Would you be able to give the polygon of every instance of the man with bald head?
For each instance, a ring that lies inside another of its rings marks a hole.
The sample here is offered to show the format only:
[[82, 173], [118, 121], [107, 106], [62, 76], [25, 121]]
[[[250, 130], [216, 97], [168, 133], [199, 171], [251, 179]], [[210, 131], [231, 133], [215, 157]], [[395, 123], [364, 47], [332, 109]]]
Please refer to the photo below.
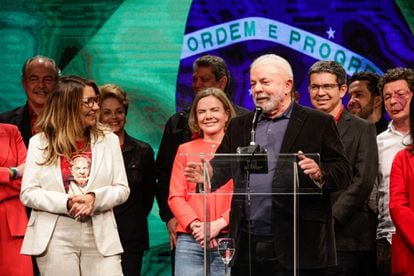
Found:
[[22, 84], [26, 94], [27, 100], [26, 104], [6, 112], [0, 114], [0, 122], [17, 125], [23, 137], [26, 147], [31, 136], [35, 134], [34, 125], [39, 114], [41, 112], [46, 101], [47, 95], [53, 91], [59, 77], [60, 71], [53, 59], [40, 55], [27, 59], [22, 68]]

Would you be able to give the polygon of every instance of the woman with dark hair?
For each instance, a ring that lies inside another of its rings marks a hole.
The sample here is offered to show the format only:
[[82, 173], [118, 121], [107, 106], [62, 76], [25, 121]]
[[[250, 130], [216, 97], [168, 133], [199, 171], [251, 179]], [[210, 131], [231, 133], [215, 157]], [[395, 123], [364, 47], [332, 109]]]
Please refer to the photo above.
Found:
[[[65, 76], [58, 81], [55, 92], [49, 95], [45, 107], [36, 124], [38, 133], [30, 139], [20, 197], [22, 202], [32, 210], [22, 248], [21, 253], [35, 256], [41, 275], [63, 275], [122, 275], [121, 258], [122, 249], [112, 208], [126, 201], [129, 195], [129, 190], [118, 137], [98, 122], [99, 100], [99, 90], [94, 82], [77, 76]], [[82, 177], [79, 177], [79, 166], [82, 166]], [[91, 162], [77, 162], [82, 158]]]
[[411, 138], [406, 148], [398, 152], [395, 157], [392, 164], [390, 179], [390, 201], [389, 205], [391, 218], [397, 231], [392, 235], [391, 254], [391, 275], [414, 275], [414, 143], [414, 102], [412, 99], [412, 90], [410, 100], [409, 122], [410, 128], [409, 132]]

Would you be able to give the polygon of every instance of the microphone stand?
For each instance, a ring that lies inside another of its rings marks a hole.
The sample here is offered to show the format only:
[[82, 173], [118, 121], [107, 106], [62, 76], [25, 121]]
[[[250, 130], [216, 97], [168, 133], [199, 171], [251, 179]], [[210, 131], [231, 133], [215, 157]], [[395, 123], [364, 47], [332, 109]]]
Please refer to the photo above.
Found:
[[267, 157], [265, 161], [266, 165], [264, 169], [256, 165], [254, 168], [252, 165], [256, 153], [262, 154], [266, 153], [266, 150], [256, 143], [256, 129], [259, 118], [262, 112], [262, 109], [256, 105], [252, 122], [252, 128], [250, 134], [250, 142], [248, 146], [242, 147], [237, 147], [237, 153], [241, 155], [247, 155], [248, 157], [245, 168], [247, 200], [247, 208], [246, 212], [248, 232], [248, 248], [249, 276], [252, 273], [251, 268], [251, 222], [250, 218], [251, 206], [251, 201], [250, 178], [251, 172], [262, 173], [267, 173]]

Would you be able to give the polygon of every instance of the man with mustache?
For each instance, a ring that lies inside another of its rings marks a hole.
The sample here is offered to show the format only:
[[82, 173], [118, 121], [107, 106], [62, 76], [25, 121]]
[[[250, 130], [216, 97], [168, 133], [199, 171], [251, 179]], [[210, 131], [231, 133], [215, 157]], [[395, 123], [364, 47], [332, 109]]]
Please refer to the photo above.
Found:
[[[260, 275], [293, 275], [295, 268], [298, 275], [316, 276], [327, 275], [327, 268], [336, 265], [336, 258], [330, 194], [345, 187], [351, 180], [351, 169], [346, 157], [333, 117], [323, 113], [300, 105], [295, 102], [292, 95], [294, 80], [292, 68], [287, 60], [274, 54], [266, 54], [257, 58], [250, 67], [250, 83], [254, 103], [264, 111], [258, 116], [254, 141], [268, 152], [268, 170], [264, 173], [249, 173], [246, 181], [247, 173], [212, 160], [211, 184], [212, 190], [225, 183], [227, 179], [233, 177], [235, 190], [232, 201], [229, 226], [230, 236], [236, 240], [236, 252], [232, 262], [231, 274], [235, 276]], [[236, 153], [239, 147], [245, 147], [250, 144], [254, 112], [231, 119], [217, 153]], [[296, 162], [302, 187], [321, 187], [320, 194], [293, 195], [294, 193], [283, 193], [293, 185], [291, 174], [286, 175], [286, 162], [273, 162], [282, 159], [279, 154], [297, 154]], [[320, 163], [309, 157], [309, 153], [320, 153]], [[295, 236], [295, 221], [298, 226]], [[293, 219], [295, 212], [298, 218]], [[297, 239], [296, 252], [294, 246]]]
[[53, 91], [59, 77], [60, 71], [53, 59], [40, 55], [27, 59], [22, 68], [22, 84], [26, 94], [27, 99], [27, 103], [24, 105], [0, 114], [0, 122], [17, 125], [21, 133], [26, 146], [28, 146], [29, 140], [35, 133], [34, 126], [37, 118], [40, 113], [41, 112], [46, 101], [47, 95]]
[[352, 114], [376, 124], [377, 135], [387, 129], [388, 122], [384, 116], [385, 111], [383, 101], [378, 87], [379, 75], [371, 72], [357, 72], [352, 75], [348, 82], [348, 87], [349, 101], [347, 107], [348, 111]]

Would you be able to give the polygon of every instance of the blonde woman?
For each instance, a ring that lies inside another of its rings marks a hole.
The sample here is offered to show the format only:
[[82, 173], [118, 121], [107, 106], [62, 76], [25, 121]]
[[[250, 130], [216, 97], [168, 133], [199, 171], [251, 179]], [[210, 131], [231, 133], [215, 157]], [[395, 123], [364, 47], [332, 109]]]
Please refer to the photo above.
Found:
[[[196, 184], [190, 181], [186, 172], [186, 166], [199, 162], [200, 158], [196, 153], [206, 153], [206, 159], [209, 160], [220, 144], [225, 132], [226, 127], [231, 118], [235, 117], [235, 112], [229, 100], [221, 89], [215, 88], [209, 88], [197, 92], [189, 116], [189, 127], [195, 139], [179, 146], [173, 165], [168, 202], [171, 210], [178, 222], [177, 229], [177, 240], [175, 256], [175, 276], [192, 275], [203, 275], [204, 255], [203, 247], [210, 242], [204, 240], [203, 221], [203, 197], [196, 195]], [[211, 213], [210, 232], [213, 240], [223, 234], [227, 233], [231, 200], [231, 193], [234, 183], [230, 181], [220, 189], [230, 192], [226, 195], [213, 195], [208, 198], [214, 209]], [[223, 275], [225, 271], [224, 265], [217, 251], [212, 251], [210, 262], [211, 275]]]
[[[122, 249], [112, 208], [126, 201], [129, 194], [129, 190], [118, 137], [97, 123], [99, 107], [99, 90], [94, 82], [77, 76], [67, 76], [60, 79], [54, 92], [48, 97], [45, 108], [36, 125], [38, 133], [30, 139], [25, 172], [23, 177], [20, 198], [25, 205], [33, 209], [29, 221], [21, 253], [35, 256], [42, 276], [57, 275], [62, 276], [71, 275], [122, 275], [121, 258]], [[74, 163], [81, 155], [91, 163], [85, 162], [89, 168], [82, 168], [86, 174], [79, 183], [73, 173]]]

